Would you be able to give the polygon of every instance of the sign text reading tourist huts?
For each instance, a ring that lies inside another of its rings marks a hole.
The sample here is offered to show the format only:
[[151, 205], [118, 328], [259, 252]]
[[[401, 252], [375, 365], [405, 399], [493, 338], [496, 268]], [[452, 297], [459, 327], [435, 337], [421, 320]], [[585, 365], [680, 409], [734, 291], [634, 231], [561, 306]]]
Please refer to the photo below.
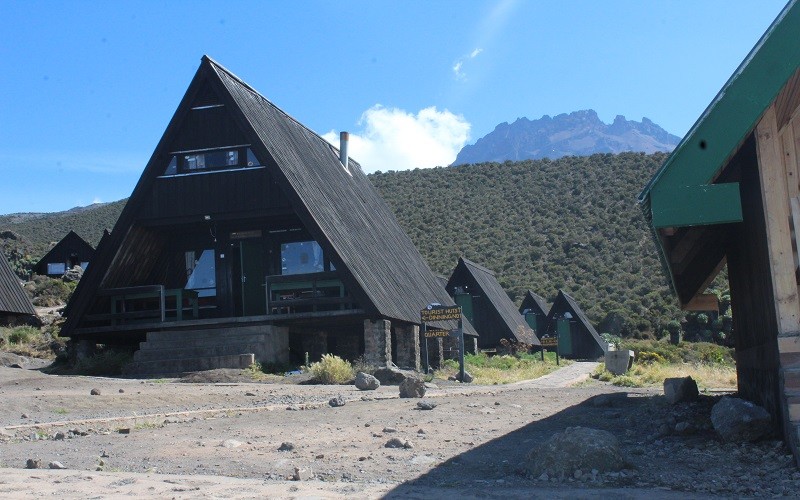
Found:
[[461, 309], [460, 305], [455, 307], [434, 307], [430, 309], [425, 309], [421, 310], [421, 320], [424, 322], [430, 322], [450, 320], [457, 320], [461, 318]]

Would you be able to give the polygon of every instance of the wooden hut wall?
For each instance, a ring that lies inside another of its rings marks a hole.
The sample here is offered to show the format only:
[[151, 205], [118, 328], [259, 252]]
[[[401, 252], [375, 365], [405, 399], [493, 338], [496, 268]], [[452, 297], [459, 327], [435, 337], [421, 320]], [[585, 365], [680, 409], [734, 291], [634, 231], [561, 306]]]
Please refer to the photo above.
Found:
[[763, 406], [769, 411], [777, 426], [780, 421], [781, 412], [777, 339], [778, 327], [774, 299], [764, 213], [756, 154], [751, 140], [737, 155], [747, 157], [738, 163], [741, 177], [740, 186], [743, 214], [743, 222], [732, 226], [732, 235], [728, 243], [728, 267], [736, 351], [738, 386], [740, 394], [745, 398]]
[[604, 356], [605, 352], [597, 343], [589, 330], [584, 326], [582, 322], [572, 319], [570, 323], [572, 334], [572, 358], [594, 360]]

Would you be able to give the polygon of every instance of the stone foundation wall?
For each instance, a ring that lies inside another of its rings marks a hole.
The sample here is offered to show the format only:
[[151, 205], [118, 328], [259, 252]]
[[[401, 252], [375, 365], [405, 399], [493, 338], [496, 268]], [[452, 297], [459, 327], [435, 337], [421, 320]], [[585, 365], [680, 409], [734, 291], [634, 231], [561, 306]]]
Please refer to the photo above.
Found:
[[364, 320], [364, 327], [365, 351], [364, 353], [365, 363], [380, 367], [388, 366], [392, 359], [391, 340], [391, 322], [387, 320], [378, 320], [374, 322], [369, 320]]
[[398, 325], [394, 327], [395, 331], [397, 354], [397, 364], [400, 368], [411, 369], [418, 371], [421, 371], [419, 332], [419, 325], [408, 324], [406, 325]]

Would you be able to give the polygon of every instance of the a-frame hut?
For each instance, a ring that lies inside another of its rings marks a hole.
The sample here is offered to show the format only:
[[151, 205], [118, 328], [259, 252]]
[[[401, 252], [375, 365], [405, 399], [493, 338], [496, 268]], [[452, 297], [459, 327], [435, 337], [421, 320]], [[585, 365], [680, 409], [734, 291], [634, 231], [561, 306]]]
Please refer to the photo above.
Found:
[[540, 346], [537, 338], [497, 280], [493, 271], [461, 257], [447, 282], [446, 290], [462, 308], [462, 314], [472, 325], [479, 334], [478, 345], [479, 349], [489, 349], [496, 348], [502, 339]]
[[76, 266], [81, 266], [85, 271], [95, 251], [93, 247], [76, 233], [71, 230], [39, 260], [33, 269], [36, 274], [51, 276], [61, 276], [68, 270]]
[[338, 150], [210, 58], [203, 57], [199, 68], [110, 235], [104, 238], [69, 304], [63, 335], [72, 338], [79, 354], [86, 353], [94, 343], [128, 343], [148, 340], [134, 356], [134, 373], [165, 373], [244, 364], [253, 359], [266, 362], [302, 361], [307, 353], [312, 361], [328, 352], [352, 359], [363, 355], [368, 363], [382, 365], [392, 361], [403, 367], [420, 368], [419, 341], [420, 310], [430, 303], [454, 304], [363, 171], [346, 153], [346, 140]]
[[608, 344], [602, 338], [593, 326], [574, 298], [560, 289], [558, 295], [551, 308], [547, 317], [548, 331], [551, 335], [556, 333], [558, 337], [558, 351], [560, 356], [573, 359], [588, 359], [593, 360], [603, 357], [608, 350]]
[[9, 265], [4, 255], [0, 252], [0, 325], [14, 325], [22, 323], [36, 314], [33, 305], [22, 287], [19, 279]]
[[545, 299], [532, 291], [528, 290], [520, 306], [519, 311], [523, 316], [528, 324], [539, 339], [546, 331], [547, 321], [547, 317], [550, 309]]
[[716, 305], [716, 297], [705, 293], [708, 285], [727, 262], [730, 290], [739, 395], [765, 407], [773, 417], [775, 428], [781, 428], [797, 456], [800, 421], [800, 299], [797, 240], [800, 235], [800, 47], [800, 6], [793, 0], [789, 2], [638, 198], [652, 229], [662, 262], [682, 308], [699, 311]]

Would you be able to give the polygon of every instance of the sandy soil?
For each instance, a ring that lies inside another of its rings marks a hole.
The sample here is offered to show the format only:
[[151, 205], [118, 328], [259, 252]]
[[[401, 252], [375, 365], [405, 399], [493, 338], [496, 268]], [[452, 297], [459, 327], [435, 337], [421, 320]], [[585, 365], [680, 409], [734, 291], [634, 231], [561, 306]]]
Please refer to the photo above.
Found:
[[[396, 385], [362, 393], [353, 387], [242, 383], [207, 384], [45, 375], [31, 370], [0, 368], [0, 497], [28, 496], [70, 498], [146, 497], [191, 498], [315, 497], [390, 498], [516, 497], [539, 498], [700, 498], [715, 494], [744, 496], [767, 494], [800, 495], [800, 478], [780, 442], [769, 441], [747, 447], [747, 455], [762, 457], [743, 466], [728, 460], [734, 453], [708, 432], [655, 439], [654, 430], [662, 418], [704, 419], [713, 399], [678, 409], [671, 408], [655, 390], [625, 390], [586, 379], [595, 364], [576, 363], [541, 379], [507, 386], [472, 386], [443, 383], [429, 390], [425, 399], [438, 404], [432, 411], [419, 410], [416, 399], [398, 399]], [[525, 476], [525, 455], [549, 434], [577, 425], [606, 429], [616, 434], [634, 465], [624, 475], [543, 481]], [[753, 473], [755, 480], [740, 484], [721, 473], [725, 469], [731, 474]], [[410, 444], [408, 448], [385, 448], [386, 442], [395, 437]], [[619, 392], [613, 403], [597, 404], [599, 395]], [[25, 469], [27, 459], [39, 459], [44, 469]], [[329, 407], [328, 399], [341, 395], [346, 406]], [[59, 461], [67, 470], [45, 469], [51, 461]], [[296, 467], [311, 478], [293, 481]], [[292, 451], [279, 451], [282, 443], [292, 443]], [[719, 459], [719, 470], [707, 464]]]

